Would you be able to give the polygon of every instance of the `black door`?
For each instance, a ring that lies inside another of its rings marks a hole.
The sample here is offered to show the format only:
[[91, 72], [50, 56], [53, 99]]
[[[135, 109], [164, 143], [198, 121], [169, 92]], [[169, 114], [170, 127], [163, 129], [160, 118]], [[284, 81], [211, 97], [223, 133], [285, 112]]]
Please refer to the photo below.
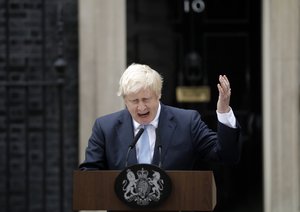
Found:
[[[262, 211], [262, 156], [261, 101], [261, 50], [260, 35], [261, 9], [260, 0], [229, 0], [225, 1], [217, 0], [127, 0], [127, 61], [128, 65], [134, 62], [147, 64], [162, 74], [164, 78], [164, 85], [162, 97], [163, 103], [180, 107], [196, 109], [201, 113], [202, 117], [211, 128], [216, 129], [216, 104], [218, 96], [217, 84], [219, 74], [226, 74], [230, 79], [232, 90], [231, 105], [237, 118], [243, 129], [242, 138], [244, 143], [241, 161], [237, 166], [224, 166], [213, 164], [204, 164], [198, 169], [212, 169], [215, 175], [218, 192], [218, 199], [215, 211]], [[187, 87], [189, 92], [203, 92], [205, 98], [183, 100], [177, 95], [176, 90], [182, 91], [182, 86]], [[197, 88], [201, 90], [196, 90], [194, 86], [202, 86]]]

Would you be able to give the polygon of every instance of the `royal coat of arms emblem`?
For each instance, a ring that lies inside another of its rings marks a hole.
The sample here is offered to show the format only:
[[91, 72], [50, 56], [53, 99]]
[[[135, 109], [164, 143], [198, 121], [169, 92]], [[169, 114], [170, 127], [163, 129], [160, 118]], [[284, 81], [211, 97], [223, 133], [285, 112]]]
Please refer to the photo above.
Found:
[[171, 190], [171, 182], [169, 178], [164, 171], [157, 167], [152, 165], [146, 164], [138, 164], [140, 165], [135, 165], [126, 169], [120, 174], [116, 180], [115, 189], [116, 193], [120, 199], [132, 207], [152, 207], [157, 205], [168, 196]]

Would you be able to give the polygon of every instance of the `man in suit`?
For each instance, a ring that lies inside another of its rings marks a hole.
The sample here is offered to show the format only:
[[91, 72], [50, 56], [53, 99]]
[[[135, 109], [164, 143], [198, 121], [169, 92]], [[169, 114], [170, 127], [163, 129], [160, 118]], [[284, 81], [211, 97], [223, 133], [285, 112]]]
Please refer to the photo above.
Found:
[[[158, 164], [160, 161], [164, 170], [189, 170], [195, 168], [196, 164], [199, 158], [205, 160], [223, 163], [235, 163], [239, 160], [240, 150], [240, 129], [232, 110], [229, 105], [231, 93], [230, 84], [226, 76], [219, 75], [219, 84], [217, 85], [219, 92], [219, 97], [217, 105], [218, 128], [217, 132], [212, 131], [201, 119], [200, 114], [196, 111], [177, 108], [165, 105], [160, 102], [162, 85], [163, 80], [160, 74], [146, 65], [136, 64], [132, 64], [125, 71], [120, 80], [119, 91], [118, 95], [123, 98], [126, 108], [120, 111], [100, 117], [95, 121], [86, 151], [85, 161], [80, 166], [80, 170], [93, 170], [101, 169], [120, 170], [125, 168], [127, 151], [135, 136], [141, 128], [145, 128], [143, 134], [148, 137], [146, 143], [150, 148], [145, 152], [149, 153], [145, 162], [142, 154], [144, 145], [140, 138], [128, 156], [128, 165], [140, 163], [147, 163]], [[161, 143], [162, 150], [160, 159], [157, 146], [158, 142]]]

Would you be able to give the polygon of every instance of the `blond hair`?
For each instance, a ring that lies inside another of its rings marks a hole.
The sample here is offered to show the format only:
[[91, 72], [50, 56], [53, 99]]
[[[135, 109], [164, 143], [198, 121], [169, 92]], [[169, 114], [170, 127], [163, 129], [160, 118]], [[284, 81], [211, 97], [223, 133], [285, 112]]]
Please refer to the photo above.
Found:
[[122, 96], [123, 98], [127, 95], [131, 93], [136, 93], [144, 89], [149, 89], [155, 92], [155, 93], [159, 98], [161, 97], [161, 93], [163, 81], [162, 76], [156, 71], [151, 68], [147, 65], [140, 64], [136, 64], [134, 63], [129, 66], [124, 72], [120, 79], [119, 83], [119, 87], [118, 96]]

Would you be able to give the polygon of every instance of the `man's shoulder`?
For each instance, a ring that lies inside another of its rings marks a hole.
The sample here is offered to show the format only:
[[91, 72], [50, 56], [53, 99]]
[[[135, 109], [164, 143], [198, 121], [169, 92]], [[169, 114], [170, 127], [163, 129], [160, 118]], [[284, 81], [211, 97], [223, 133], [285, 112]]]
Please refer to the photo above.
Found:
[[171, 116], [175, 117], [180, 120], [181, 119], [192, 118], [190, 117], [195, 116], [200, 115], [198, 111], [190, 109], [182, 108], [166, 105], [165, 104], [163, 108], [164, 112], [165, 112]]
[[124, 109], [114, 112], [112, 112], [112, 113], [101, 116], [96, 119], [96, 122], [112, 122], [120, 120], [124, 118], [129, 113], [128, 110]]
[[176, 107], [168, 105], [164, 105], [165, 110], [175, 114], [184, 114], [199, 113], [195, 110], [189, 109]]

